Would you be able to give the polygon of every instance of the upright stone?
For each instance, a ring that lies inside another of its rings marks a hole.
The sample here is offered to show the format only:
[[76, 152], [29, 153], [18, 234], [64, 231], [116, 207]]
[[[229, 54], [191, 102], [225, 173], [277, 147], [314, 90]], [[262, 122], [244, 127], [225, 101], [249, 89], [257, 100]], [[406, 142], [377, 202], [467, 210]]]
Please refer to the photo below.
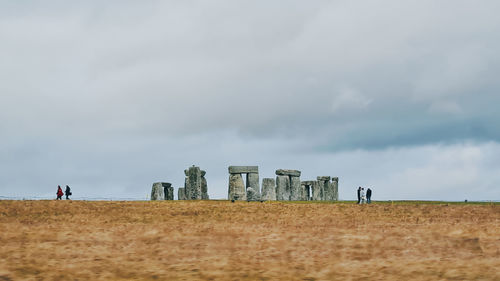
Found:
[[289, 176], [285, 175], [278, 175], [276, 178], [276, 197], [278, 201], [286, 201], [290, 200], [290, 181]]
[[201, 172], [200, 168], [193, 165], [193, 166], [188, 169], [187, 172], [185, 171], [187, 178], [187, 183], [185, 187], [186, 196], [188, 200], [198, 200], [202, 199], [201, 180]]
[[262, 181], [262, 194], [261, 199], [267, 201], [275, 201], [276, 199], [276, 190], [275, 179], [271, 178], [264, 178]]
[[339, 200], [338, 185], [338, 181], [339, 181], [338, 177], [332, 177], [332, 184], [333, 196], [333, 200], [337, 201]]
[[[252, 188], [255, 193], [255, 197], [256, 196], [259, 198], [255, 200], [260, 200], [260, 193], [259, 174], [257, 173], [247, 173], [246, 178], [247, 196], [248, 196], [248, 188]], [[248, 198], [247, 198], [247, 200], [251, 200]]]
[[170, 185], [172, 184], [168, 183], [168, 186], [165, 186], [164, 184], [164, 188], [165, 200], [174, 200], [174, 188]]
[[243, 179], [241, 174], [230, 174], [229, 179], [228, 199], [231, 200], [242, 200], [246, 201], [247, 200], [247, 196], [244, 183], [243, 184]]
[[300, 177], [296, 176], [290, 176], [290, 200], [293, 201], [298, 201], [302, 200], [302, 196], [301, 185]]
[[247, 201], [260, 201], [260, 194], [257, 193], [252, 187], [248, 187], [246, 191], [247, 195]]
[[182, 188], [182, 187], [178, 189], [178, 200], [187, 200], [185, 192], [185, 188]]
[[322, 185], [319, 184], [321, 183], [317, 181], [313, 181], [311, 185], [312, 193], [312, 200], [317, 201], [323, 200], [322, 191]]
[[163, 183], [159, 182], [155, 182], [157, 183], [153, 183], [151, 194], [151, 200], [163, 200], [165, 199], [164, 194], [164, 190]]
[[205, 171], [201, 170], [201, 199], [203, 200], [207, 200], [209, 199], [208, 190], [207, 181], [205, 177], [206, 173]]
[[330, 181], [330, 177], [328, 176], [318, 176], [317, 179], [320, 184], [323, 191], [323, 197], [322, 199], [326, 201], [330, 201], [333, 200], [333, 193], [331, 189]]

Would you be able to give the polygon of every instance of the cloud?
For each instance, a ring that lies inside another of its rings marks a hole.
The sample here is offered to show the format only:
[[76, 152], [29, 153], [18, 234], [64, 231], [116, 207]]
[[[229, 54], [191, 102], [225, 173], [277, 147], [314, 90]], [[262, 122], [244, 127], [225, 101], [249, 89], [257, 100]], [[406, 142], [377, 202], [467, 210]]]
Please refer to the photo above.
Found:
[[[181, 1], [137, 3], [132, 1], [90, 2], [71, 4], [59, 1], [42, 3], [0, 3], [0, 78], [0, 129], [2, 133], [0, 169], [10, 170], [2, 186], [31, 186], [36, 180], [21, 180], [23, 173], [34, 174], [33, 178], [53, 178], [67, 170], [60, 162], [70, 163], [81, 184], [108, 182], [107, 186], [143, 186], [142, 179], [154, 176], [149, 171], [165, 165], [163, 160], [147, 161], [159, 155], [175, 159], [179, 170], [199, 161], [215, 169], [212, 163], [229, 164], [216, 161], [217, 155], [204, 152], [219, 147], [221, 139], [233, 140], [237, 147], [230, 153], [261, 156], [259, 163], [287, 164], [274, 160], [281, 158], [278, 147], [291, 147], [317, 156], [364, 151], [388, 153], [393, 149], [416, 149], [439, 145], [445, 147], [468, 143], [500, 143], [497, 106], [500, 102], [497, 74], [500, 69], [499, 41], [500, 20], [495, 13], [500, 7], [498, 1], [486, 1], [479, 5], [465, 1], [435, 1], [367, 3], [360, 4], [349, 1], [288, 2], [286, 6], [276, 0], [263, 3], [218, 1]], [[192, 140], [192, 147], [183, 147], [185, 140]], [[424, 173], [424, 166], [408, 173]], [[221, 183], [227, 179], [220, 174], [216, 181]], [[185, 160], [186, 151], [193, 151], [192, 156]], [[267, 144], [272, 144], [276, 150], [266, 150]], [[239, 157], [243, 163], [252, 160]], [[123, 162], [138, 162], [137, 166]], [[127, 174], [126, 179], [115, 175]], [[255, 154], [257, 149], [267, 152]], [[317, 162], [311, 157], [307, 163]]]

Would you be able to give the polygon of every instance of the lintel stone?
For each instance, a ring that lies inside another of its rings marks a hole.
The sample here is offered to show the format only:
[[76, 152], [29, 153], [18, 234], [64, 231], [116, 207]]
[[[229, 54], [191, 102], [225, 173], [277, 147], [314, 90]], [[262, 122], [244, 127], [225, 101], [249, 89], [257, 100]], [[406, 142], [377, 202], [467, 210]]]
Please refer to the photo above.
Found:
[[329, 176], [318, 176], [317, 179], [319, 181], [330, 181], [331, 177]]
[[258, 166], [229, 166], [228, 170], [230, 174], [234, 174], [251, 173], [258, 173]]
[[276, 170], [276, 175], [285, 175], [289, 176], [300, 177], [301, 173], [301, 171], [297, 170], [283, 169], [280, 169]]

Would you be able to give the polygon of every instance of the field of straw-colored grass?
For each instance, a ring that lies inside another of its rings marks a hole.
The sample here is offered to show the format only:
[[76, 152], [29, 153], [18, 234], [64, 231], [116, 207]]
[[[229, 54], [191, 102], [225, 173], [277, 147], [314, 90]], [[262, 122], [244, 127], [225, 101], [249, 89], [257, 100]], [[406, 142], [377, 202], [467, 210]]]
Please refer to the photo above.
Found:
[[214, 201], [100, 202], [70, 201], [0, 201], [0, 280], [290, 280], [500, 280], [500, 204], [418, 204], [414, 203], [358, 205], [345, 203], [328, 204], [312, 203], [258, 203]]

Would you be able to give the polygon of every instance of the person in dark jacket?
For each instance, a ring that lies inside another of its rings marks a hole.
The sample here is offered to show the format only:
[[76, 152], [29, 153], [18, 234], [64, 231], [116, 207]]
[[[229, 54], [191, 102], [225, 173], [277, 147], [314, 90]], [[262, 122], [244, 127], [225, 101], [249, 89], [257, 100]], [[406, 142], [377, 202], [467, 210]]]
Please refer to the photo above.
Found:
[[371, 199], [372, 191], [370, 188], [368, 188], [366, 194], [367, 199], [367, 203], [369, 204], [371, 203]]
[[65, 194], [66, 196], [66, 200], [69, 200], [69, 196], [72, 195], [70, 187], [67, 185], [66, 186]]
[[62, 200], [63, 192], [60, 186], [61, 185], [58, 185], [58, 189], [56, 195], [57, 195], [57, 199], [55, 200]]
[[359, 187], [357, 191], [357, 200], [358, 198], [357, 203], [358, 204], [360, 204], [361, 200], [361, 187]]

